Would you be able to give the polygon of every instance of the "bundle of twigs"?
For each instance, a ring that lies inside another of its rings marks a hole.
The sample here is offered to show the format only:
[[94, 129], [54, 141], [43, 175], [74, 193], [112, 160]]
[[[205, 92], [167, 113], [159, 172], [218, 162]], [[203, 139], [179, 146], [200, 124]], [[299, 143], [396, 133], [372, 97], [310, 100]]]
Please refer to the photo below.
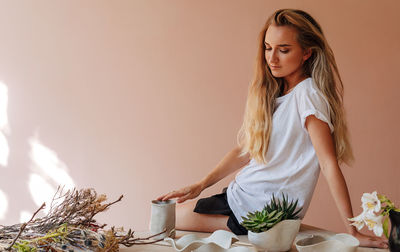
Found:
[[116, 200], [110, 203], [104, 203], [107, 199], [105, 195], [98, 195], [94, 189], [68, 190], [65, 193], [63, 189], [59, 187], [53, 198], [47, 216], [40, 218], [35, 218], [38, 212], [45, 208], [45, 203], [36, 211], [28, 222], [7, 226], [0, 226], [0, 250], [27, 251], [75, 251], [79, 250], [84, 251], [118, 251], [120, 244], [129, 247], [133, 245], [154, 243], [160, 240], [149, 240], [157, 235], [144, 238], [135, 238], [132, 230], [125, 232], [121, 229], [118, 233], [114, 227], [109, 230], [104, 230], [105, 224], [99, 224], [93, 219], [96, 214], [106, 211], [110, 206], [122, 200], [123, 194]]

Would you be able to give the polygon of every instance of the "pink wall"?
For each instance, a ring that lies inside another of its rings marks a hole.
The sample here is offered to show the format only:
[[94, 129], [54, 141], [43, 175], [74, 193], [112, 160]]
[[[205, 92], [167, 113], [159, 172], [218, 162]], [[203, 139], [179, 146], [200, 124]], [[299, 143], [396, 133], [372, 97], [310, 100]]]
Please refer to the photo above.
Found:
[[[2, 146], [9, 147], [9, 156], [2, 154], [7, 162], [0, 165], [0, 224], [18, 223], [21, 215], [34, 212], [39, 201], [55, 188], [59, 182], [70, 178], [77, 187], [94, 187], [100, 193], [106, 193], [112, 199], [124, 193], [124, 200], [98, 219], [111, 225], [131, 227], [138, 231], [147, 229], [150, 207], [150, 200], [163, 193], [197, 181], [207, 174], [234, 145], [237, 131], [240, 127], [256, 49], [256, 38], [265, 20], [275, 9], [287, 7], [305, 9], [320, 22], [335, 53], [345, 86], [345, 103], [356, 161], [353, 167], [342, 167], [350, 189], [355, 214], [360, 212], [360, 197], [362, 193], [377, 190], [400, 204], [398, 134], [400, 100], [397, 76], [400, 53], [400, 31], [398, 27], [398, 1], [348, 1], [188, 1], [184, 0], [112, 1], [3, 1], [0, 10], [0, 79], [8, 91], [7, 115], [8, 123], [0, 128], [3, 138]], [[338, 231], [345, 231], [322, 175], [304, 223]], [[232, 176], [202, 193], [208, 195], [219, 191], [231, 180]], [[42, 159], [35, 157], [36, 153], [44, 153]]]

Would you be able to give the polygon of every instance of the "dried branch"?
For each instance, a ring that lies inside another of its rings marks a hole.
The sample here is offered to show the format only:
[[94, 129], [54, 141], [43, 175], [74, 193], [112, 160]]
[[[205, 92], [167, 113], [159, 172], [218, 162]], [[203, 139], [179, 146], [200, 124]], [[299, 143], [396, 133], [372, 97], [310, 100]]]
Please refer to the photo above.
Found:
[[[98, 195], [94, 189], [85, 189], [77, 190], [76, 188], [64, 192], [64, 187], [58, 187], [52, 199], [49, 211], [45, 217], [39, 218], [35, 218], [36, 214], [45, 207], [45, 203], [36, 211], [28, 222], [9, 226], [4, 226], [0, 225], [0, 250], [7, 246], [7, 250], [16, 250], [15, 245], [19, 238], [25, 241], [22, 243], [17, 243], [18, 249], [27, 250], [34, 248], [40, 248], [49, 251], [60, 251], [60, 248], [67, 246], [69, 251], [77, 248], [82, 250], [105, 251], [113, 252], [118, 250], [120, 244], [129, 247], [135, 245], [150, 244], [161, 241], [162, 239], [152, 240], [150, 239], [167, 231], [165, 230], [157, 234], [144, 238], [135, 238], [134, 233], [131, 229], [127, 232], [121, 231], [120, 235], [112, 227], [110, 231], [102, 229], [107, 225], [98, 223], [93, 219], [97, 213], [106, 211], [114, 204], [121, 201], [123, 197], [123, 194], [116, 200], [110, 203], [104, 203], [107, 199], [106, 195]], [[63, 251], [68, 249], [61, 248]]]
[[110, 206], [122, 200], [123, 196], [122, 194], [118, 199], [113, 202], [103, 205], [101, 208], [97, 209], [93, 209], [91, 216], [83, 223], [81, 224], [90, 224], [92, 221], [94, 216], [100, 212], [103, 211], [107, 210], [109, 206]]
[[43, 203], [40, 208], [36, 211], [28, 222], [22, 224], [20, 228], [20, 230], [18, 234], [14, 239], [9, 247], [6, 248], [6, 250], [10, 251], [12, 247], [20, 236], [26, 227], [34, 218], [38, 212], [42, 210], [45, 206], [45, 203]]
[[151, 241], [147, 242], [142, 242], [146, 240], [150, 240], [150, 239], [166, 232], [168, 230], [164, 229], [162, 232], [149, 236], [145, 238], [134, 238], [133, 233], [130, 229], [127, 234], [127, 235], [122, 238], [119, 243], [127, 247], [130, 247], [134, 245], [140, 245], [151, 244], [164, 240], [164, 238]]

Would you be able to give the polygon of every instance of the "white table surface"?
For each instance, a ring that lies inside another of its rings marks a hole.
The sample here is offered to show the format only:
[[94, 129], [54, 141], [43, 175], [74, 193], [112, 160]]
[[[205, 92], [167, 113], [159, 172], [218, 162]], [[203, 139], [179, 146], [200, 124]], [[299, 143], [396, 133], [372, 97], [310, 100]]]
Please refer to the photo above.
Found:
[[[128, 248], [121, 246], [120, 251], [123, 252], [133, 252], [137, 251], [146, 252], [169, 252], [176, 251], [166, 242], [162, 241], [154, 244], [144, 245], [135, 245]], [[330, 236], [335, 234], [335, 233], [306, 225], [302, 225], [300, 231], [296, 237], [296, 241], [303, 238], [313, 235]], [[184, 235], [194, 233], [200, 237], [207, 237], [211, 234], [209, 233], [191, 232], [178, 230], [176, 233], [176, 239], [178, 239]], [[232, 247], [237, 246], [248, 246], [252, 247], [252, 245], [250, 244], [246, 235], [241, 235], [238, 242], [234, 243]], [[388, 252], [388, 249], [383, 249], [369, 248], [359, 247], [356, 252]], [[144, 237], [148, 236], [149, 232], [135, 232], [135, 237]], [[293, 243], [292, 250], [291, 248], [290, 252], [298, 251]]]

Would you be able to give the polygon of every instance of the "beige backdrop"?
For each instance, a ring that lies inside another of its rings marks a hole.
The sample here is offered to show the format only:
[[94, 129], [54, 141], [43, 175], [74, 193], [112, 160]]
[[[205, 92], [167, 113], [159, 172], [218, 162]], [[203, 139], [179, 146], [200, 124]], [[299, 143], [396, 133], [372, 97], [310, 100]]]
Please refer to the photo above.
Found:
[[[399, 4], [398, 0], [375, 1], [371, 0], [349, 1], [272, 1], [218, 0], [196, 1], [188, 0], [74, 1], [10, 1], [0, 1], [0, 224], [16, 223], [33, 213], [41, 202], [50, 198], [58, 184], [62, 183], [68, 186], [91, 187], [113, 199], [124, 193], [124, 200], [97, 219], [110, 225], [131, 227], [137, 230], [146, 230], [150, 213], [150, 200], [161, 194], [197, 181], [207, 174], [235, 144], [236, 134], [241, 124], [248, 84], [252, 75], [258, 33], [267, 17], [276, 9], [288, 7], [306, 10], [320, 22], [335, 53], [345, 86], [345, 104], [356, 160], [354, 167], [342, 167], [349, 187], [355, 213], [360, 213], [360, 198], [363, 192], [379, 191], [400, 204], [398, 133], [400, 103], [398, 73], [400, 53]], [[322, 174], [304, 222], [336, 231], [345, 231]], [[203, 196], [218, 192], [234, 177], [231, 176], [204, 192]]]

